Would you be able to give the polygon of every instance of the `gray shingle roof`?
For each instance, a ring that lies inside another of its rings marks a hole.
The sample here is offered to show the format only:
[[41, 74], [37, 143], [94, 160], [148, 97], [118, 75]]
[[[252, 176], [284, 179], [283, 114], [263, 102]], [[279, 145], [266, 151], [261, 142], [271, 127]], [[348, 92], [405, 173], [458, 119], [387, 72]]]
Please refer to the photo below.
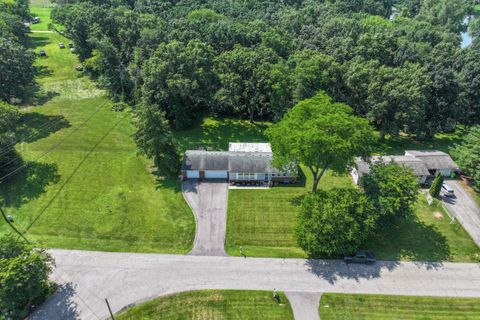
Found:
[[381, 161], [386, 164], [394, 162], [401, 166], [412, 169], [415, 176], [429, 176], [430, 174], [426, 166], [423, 161], [414, 157], [406, 156], [375, 156], [368, 158], [369, 162], [365, 161], [358, 157], [355, 162], [359, 176], [360, 177], [370, 172], [370, 163], [378, 163]]
[[435, 150], [409, 150], [405, 151], [405, 156], [412, 156], [416, 158], [421, 159], [425, 164], [429, 170], [439, 170], [444, 169], [455, 170], [459, 170], [458, 166], [447, 153]]
[[213, 170], [234, 172], [247, 173], [279, 173], [272, 165], [273, 156], [272, 153], [260, 152], [234, 152], [212, 151], [186, 151], [182, 166], [182, 170]]
[[229, 152], [213, 151], [186, 151], [183, 162], [182, 166], [182, 170], [217, 170], [219, 171], [228, 170], [229, 164]]

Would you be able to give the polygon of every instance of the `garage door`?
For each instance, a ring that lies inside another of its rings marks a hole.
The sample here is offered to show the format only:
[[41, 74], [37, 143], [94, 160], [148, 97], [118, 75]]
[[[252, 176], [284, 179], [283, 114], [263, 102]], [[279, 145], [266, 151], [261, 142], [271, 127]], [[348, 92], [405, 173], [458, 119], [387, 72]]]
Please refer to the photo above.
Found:
[[227, 171], [205, 171], [205, 179], [227, 179]]
[[187, 178], [192, 179], [198, 179], [199, 177], [199, 171], [187, 171]]

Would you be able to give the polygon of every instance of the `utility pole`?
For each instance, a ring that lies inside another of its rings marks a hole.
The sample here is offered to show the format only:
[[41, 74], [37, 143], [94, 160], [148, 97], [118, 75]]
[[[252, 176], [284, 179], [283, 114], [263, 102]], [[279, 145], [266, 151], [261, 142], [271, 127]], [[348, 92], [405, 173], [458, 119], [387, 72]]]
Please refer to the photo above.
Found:
[[26, 237], [14, 226], [10, 220], [6, 215], [1, 206], [0, 207], [0, 212], [4, 219], [11, 228], [21, 237], [28, 243], [30, 243]]
[[107, 305], [110, 315], [112, 320], [115, 320], [114, 316], [111, 309], [110, 305], [107, 298], [105, 298], [105, 301]]

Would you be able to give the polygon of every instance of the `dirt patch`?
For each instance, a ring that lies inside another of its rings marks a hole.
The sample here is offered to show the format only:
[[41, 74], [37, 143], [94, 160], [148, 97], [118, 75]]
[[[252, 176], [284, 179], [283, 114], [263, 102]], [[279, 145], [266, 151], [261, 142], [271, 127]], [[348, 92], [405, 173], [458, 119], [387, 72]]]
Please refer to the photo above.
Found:
[[437, 211], [433, 213], [434, 217], [438, 220], [443, 220], [444, 218], [443, 214], [441, 212]]

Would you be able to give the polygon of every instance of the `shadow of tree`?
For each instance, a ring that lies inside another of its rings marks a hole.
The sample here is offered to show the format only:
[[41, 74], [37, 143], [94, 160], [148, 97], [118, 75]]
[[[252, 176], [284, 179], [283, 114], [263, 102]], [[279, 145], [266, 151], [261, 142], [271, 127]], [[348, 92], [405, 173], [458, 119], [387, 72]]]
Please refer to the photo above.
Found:
[[354, 279], [358, 281], [362, 279], [371, 279], [380, 277], [382, 270], [386, 270], [391, 271], [398, 267], [399, 262], [393, 261], [382, 261], [371, 265], [355, 264], [348, 264], [340, 260], [323, 260], [309, 259], [306, 263], [312, 273], [319, 277], [324, 279], [333, 285], [338, 279]]
[[49, 299], [37, 310], [28, 318], [32, 320], [51, 319], [79, 319], [78, 307], [72, 298], [75, 296], [76, 292], [75, 286], [71, 283], [67, 283], [59, 286], [56, 291], [54, 295]]
[[58, 182], [60, 178], [56, 164], [28, 162], [25, 168], [16, 175], [2, 183], [2, 187], [0, 190], [0, 198], [5, 206], [17, 208], [23, 204], [39, 197], [43, 193], [44, 193], [47, 186]]
[[49, 37], [45, 36], [42, 36], [36, 35], [33, 37], [29, 37], [29, 47], [32, 49], [34, 49], [45, 46], [49, 44], [50, 44], [51, 40]]
[[24, 95], [22, 100], [25, 105], [33, 105], [35, 106], [42, 105], [48, 102], [54, 98], [60, 95], [60, 93], [52, 91], [44, 91], [41, 86], [37, 83], [35, 82], [28, 87]]
[[426, 224], [414, 216], [396, 219], [394, 222], [387, 224], [379, 229], [374, 237], [363, 246], [367, 249], [375, 252], [378, 258], [384, 260], [395, 260], [406, 259], [418, 261], [427, 261], [436, 262], [447, 261], [451, 256], [451, 252], [446, 237], [438, 231], [435, 226]]
[[19, 125], [16, 132], [17, 135], [22, 142], [32, 142], [47, 137], [51, 134], [56, 132], [62, 129], [70, 127], [70, 123], [61, 115], [45, 115], [40, 113], [34, 112], [30, 112], [28, 113], [24, 113], [22, 117]]

